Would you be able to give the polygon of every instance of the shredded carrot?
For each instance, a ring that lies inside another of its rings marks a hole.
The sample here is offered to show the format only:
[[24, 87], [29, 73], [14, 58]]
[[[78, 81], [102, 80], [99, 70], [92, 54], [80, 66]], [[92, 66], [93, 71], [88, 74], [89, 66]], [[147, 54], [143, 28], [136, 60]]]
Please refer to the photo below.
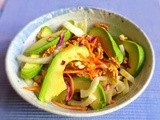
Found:
[[90, 45], [88, 41], [86, 41], [86, 45], [88, 49], [91, 56], [95, 56], [94, 55], [91, 49], [91, 43]]
[[81, 73], [85, 71], [86, 70], [65, 70], [64, 73], [67, 74], [72, 74]]
[[88, 74], [91, 79], [92, 81], [94, 77], [94, 76], [92, 71], [91, 73], [92, 69]]
[[71, 94], [70, 98], [71, 100], [74, 94], [74, 82], [72, 77], [68, 74], [67, 74], [70, 79], [71, 90]]
[[104, 64], [104, 62], [96, 58], [94, 60], [96, 64]]
[[109, 29], [109, 26], [107, 24], [101, 23], [97, 23], [93, 25], [96, 27], [101, 27], [107, 30]]
[[37, 92], [38, 91], [40, 90], [40, 86], [33, 86], [29, 87], [23, 87], [23, 89], [24, 89]]
[[75, 106], [71, 106], [60, 103], [56, 101], [52, 101], [52, 102], [61, 107], [68, 109], [77, 110], [85, 111], [89, 108], [85, 107]]

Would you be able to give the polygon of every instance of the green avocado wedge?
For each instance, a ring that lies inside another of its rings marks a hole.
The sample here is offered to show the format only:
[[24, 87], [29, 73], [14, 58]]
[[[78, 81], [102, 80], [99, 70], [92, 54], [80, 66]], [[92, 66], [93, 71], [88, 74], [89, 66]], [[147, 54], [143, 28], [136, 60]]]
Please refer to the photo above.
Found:
[[53, 32], [51, 28], [47, 26], [43, 26], [45, 27], [42, 27], [36, 37], [38, 40], [48, 36], [52, 34]]
[[128, 52], [129, 56], [129, 68], [127, 68], [127, 70], [131, 75], [136, 76], [138, 75], [142, 68], [144, 64], [145, 56], [145, 52], [142, 46], [141, 46], [137, 43], [129, 40], [125, 40], [124, 42], [123, 40], [123, 44], [126, 51]]
[[91, 28], [88, 34], [92, 36], [97, 36], [99, 37], [102, 44], [102, 46], [105, 52], [108, 56], [109, 57], [114, 57], [118, 59], [119, 64], [121, 64], [123, 61], [124, 57], [118, 46], [116, 42], [108, 31], [100, 27], [94, 27], [92, 28]]
[[[40, 71], [43, 65], [41, 64], [29, 63], [25, 63], [24, 65], [20, 70], [20, 76], [24, 79], [31, 79], [37, 75]], [[31, 55], [31, 58], [37, 58], [40, 56], [38, 55]]]
[[85, 58], [89, 56], [89, 52], [87, 48], [85, 46], [81, 46], [75, 45], [74, 46], [67, 48], [60, 52], [56, 54], [56, 55], [53, 59], [47, 71], [47, 73], [44, 79], [40, 93], [38, 97], [42, 102], [48, 102], [50, 101], [60, 94], [60, 93], [66, 89], [66, 85], [63, 78], [63, 72], [67, 64], [72, 61], [77, 60], [83, 61], [84, 59]]
[[[98, 84], [96, 91], [92, 94], [95, 95], [96, 99], [97, 98], [90, 106], [95, 110], [103, 109], [106, 105], [106, 95], [104, 90], [101, 85], [102, 84]], [[88, 78], [86, 77], [73, 77], [75, 90], [77, 90], [84, 89], [84, 90], [89, 88], [91, 84], [92, 81]]]
[[[64, 32], [64, 41], [70, 40], [69, 39], [71, 36], [71, 32], [68, 30], [61, 30], [59, 31], [53, 34], [53, 36], [51, 35], [50, 37], [46, 37], [39, 40], [35, 43], [29, 48], [25, 51], [25, 53], [30, 55], [31, 54], [39, 54], [46, 50], [50, 47], [54, 45], [58, 44], [59, 40], [60, 40], [60, 36], [61, 32]], [[54, 34], [55, 34], [57, 35], [55, 36]], [[48, 40], [49, 39], [51, 40]]]

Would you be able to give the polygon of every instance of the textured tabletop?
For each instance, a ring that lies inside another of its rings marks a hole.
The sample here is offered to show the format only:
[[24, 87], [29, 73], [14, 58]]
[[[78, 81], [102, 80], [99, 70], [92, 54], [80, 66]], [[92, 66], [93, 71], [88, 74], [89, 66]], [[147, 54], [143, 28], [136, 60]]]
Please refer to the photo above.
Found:
[[[160, 74], [160, 41], [160, 2], [157, 0], [87, 0], [29, 0], [0, 0], [0, 65], [1, 63], [0, 70], [0, 120], [4, 120], [32, 119], [64, 119], [62, 120], [69, 119], [69, 120], [76, 119], [90, 119], [105, 120], [103, 119], [112, 120], [145, 120], [160, 120], [160, 78], [159, 80]], [[154, 74], [150, 84], [145, 91], [140, 97], [130, 104], [124, 108], [108, 115], [98, 116], [100, 117], [84, 118], [71, 118], [48, 113], [35, 107], [31, 105], [25, 101], [19, 96], [16, 93], [10, 85], [7, 78], [5, 71], [5, 55], [8, 47], [10, 43], [14, 37], [27, 23], [40, 16], [51, 11], [57, 10], [61, 8], [74, 7], [76, 6], [88, 6], [106, 9], [119, 13], [127, 17], [133, 21], [139, 26], [143, 29], [143, 30], [148, 36], [153, 46], [155, 53], [156, 60], [156, 64]]]

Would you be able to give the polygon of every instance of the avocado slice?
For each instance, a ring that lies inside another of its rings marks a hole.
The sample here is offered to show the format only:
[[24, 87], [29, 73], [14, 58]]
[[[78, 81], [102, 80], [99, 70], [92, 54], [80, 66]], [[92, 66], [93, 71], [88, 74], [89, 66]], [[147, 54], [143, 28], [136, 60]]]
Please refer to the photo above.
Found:
[[68, 48], [58, 53], [57, 54], [53, 59], [47, 71], [47, 73], [44, 79], [40, 93], [38, 98], [43, 102], [47, 102], [51, 101], [51, 99], [58, 95], [63, 91], [66, 89], [66, 85], [63, 78], [63, 72], [67, 64], [72, 61], [77, 60], [82, 60], [87, 57], [89, 56], [89, 52], [87, 48], [85, 46], [81, 46], [75, 45], [73, 46]]
[[53, 98], [53, 101], [57, 101], [61, 103], [65, 103], [66, 99], [67, 92], [67, 88], [66, 90], [62, 91], [59, 95]]
[[88, 34], [93, 36], [97, 36], [99, 37], [102, 44], [102, 46], [105, 52], [108, 56], [109, 57], [113, 57], [117, 58], [117, 59], [120, 65], [123, 61], [124, 57], [118, 46], [116, 42], [108, 31], [100, 27], [94, 27], [92, 28], [91, 28]]
[[[46, 50], [50, 47], [54, 45], [58, 44], [60, 37], [61, 32], [64, 32], [64, 41], [67, 41], [71, 36], [71, 32], [68, 30], [62, 30], [60, 31], [59, 31], [55, 33], [56, 35], [56, 37], [52, 37], [51, 35], [51, 38], [46, 37], [41, 39], [35, 43], [29, 48], [25, 51], [25, 53], [30, 55], [31, 54], [39, 54]], [[50, 40], [47, 39], [52, 39]]]
[[[29, 63], [25, 63], [23, 67], [21, 68], [20, 72], [20, 76], [25, 79], [31, 79], [37, 75], [40, 71], [43, 65], [41, 64]], [[38, 55], [31, 55], [32, 58], [37, 58], [40, 56]]]
[[145, 52], [142, 46], [141, 46], [137, 43], [130, 40], [127, 40], [123, 41], [123, 44], [126, 51], [128, 52], [129, 56], [129, 66], [131, 67], [127, 68], [127, 70], [131, 75], [135, 76], [139, 75], [138, 74], [141, 70], [144, 64], [145, 56]]
[[43, 26], [45, 27], [42, 27], [36, 37], [37, 39], [38, 40], [42, 38], [46, 37], [52, 34], [53, 32], [51, 28], [47, 26]]
[[[102, 84], [98, 84], [96, 91], [92, 94], [95, 95], [97, 99], [90, 105], [94, 110], [96, 110], [104, 108], [106, 105], [106, 95], [104, 90], [102, 86], [100, 85]], [[90, 86], [92, 81], [88, 78], [86, 77], [73, 77], [75, 90], [86, 89], [88, 89]]]

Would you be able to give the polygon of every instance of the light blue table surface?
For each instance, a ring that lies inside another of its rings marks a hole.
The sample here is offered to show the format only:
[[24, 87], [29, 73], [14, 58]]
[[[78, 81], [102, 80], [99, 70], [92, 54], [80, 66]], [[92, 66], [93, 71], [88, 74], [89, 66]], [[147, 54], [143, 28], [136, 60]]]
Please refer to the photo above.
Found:
[[[70, 120], [75, 119], [84, 119], [88, 120], [90, 119], [105, 120], [103, 119], [112, 120], [160, 120], [160, 2], [157, 0], [56, 0], [11, 0], [7, 0], [1, 15], [0, 18], [0, 120], [7, 120], [12, 119], [10, 120], [27, 119], [53, 119], [62, 120], [66, 119]], [[57, 10], [61, 8], [73, 7], [75, 6], [88, 6], [101, 8], [111, 10], [115, 12], [119, 13], [127, 17], [133, 21], [139, 26], [143, 29], [143, 30], [148, 36], [153, 46], [155, 53], [156, 60], [156, 64], [154, 74], [150, 84], [145, 91], [140, 97], [130, 104], [124, 108], [115, 112], [110, 114], [97, 117], [87, 118], [70, 118], [49, 113], [39, 109], [31, 105], [18, 96], [9, 83], [7, 77], [5, 73], [5, 55], [8, 47], [10, 43], [14, 37], [27, 23], [40, 16], [51, 11]]]

